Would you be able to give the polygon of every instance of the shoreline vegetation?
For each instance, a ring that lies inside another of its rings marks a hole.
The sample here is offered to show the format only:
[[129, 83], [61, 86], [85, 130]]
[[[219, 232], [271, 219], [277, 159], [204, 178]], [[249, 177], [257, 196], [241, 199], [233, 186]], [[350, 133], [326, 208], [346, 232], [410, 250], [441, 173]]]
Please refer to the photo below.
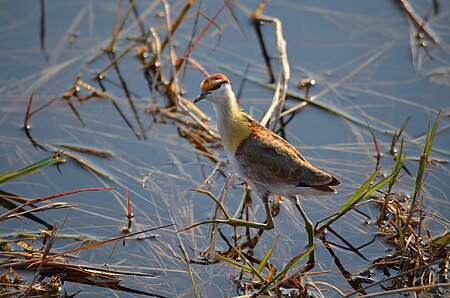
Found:
[[[370, 132], [373, 143], [372, 153], [376, 160], [372, 173], [363, 173], [365, 181], [355, 187], [338, 210], [315, 223], [315, 247], [299, 252], [281, 266], [272, 258], [281, 237], [277, 232], [260, 258], [253, 253], [266, 232], [252, 229], [233, 229], [232, 235], [227, 235], [218, 224], [209, 224], [203, 229], [194, 228], [200, 220], [195, 220], [192, 226], [180, 227], [172, 223], [141, 229], [134, 224], [133, 196], [122, 181], [85, 157], [92, 156], [106, 160], [117, 158], [112, 151], [63, 143], [51, 144], [33, 135], [33, 116], [64, 103], [82, 127], [87, 127], [83, 113], [78, 110], [78, 104], [88, 105], [93, 101], [111, 104], [137, 141], [146, 141], [149, 133], [143, 118], [142, 104], [129, 86], [121, 64], [126, 59], [137, 59], [151, 99], [146, 103], [144, 116], [152, 118], [155, 125], [174, 125], [179, 133], [213, 169], [198, 188], [185, 191], [209, 199], [213, 205], [209, 219], [246, 218], [252, 216], [252, 194], [247, 185], [243, 186], [242, 197], [238, 206], [228, 206], [225, 200], [230, 189], [240, 182], [235, 175], [226, 173], [220, 154], [220, 140], [209, 123], [207, 114], [183, 96], [187, 68], [193, 68], [207, 75], [207, 67], [194, 58], [196, 47], [211, 29], [218, 30], [218, 39], [212, 50], [219, 48], [222, 30], [217, 22], [218, 17], [227, 12], [243, 34], [242, 21], [237, 15], [231, 1], [224, 1], [212, 16], [205, 15], [201, 4], [188, 0], [174, 12], [167, 0], [160, 2], [163, 9], [160, 13], [166, 24], [160, 27], [147, 27], [139, 10], [134, 0], [121, 1], [117, 8], [112, 35], [93, 59], [105, 58], [110, 62], [97, 72], [94, 81], [78, 76], [68, 90], [40, 105], [35, 104], [33, 94], [29, 94], [27, 108], [24, 112], [23, 130], [30, 143], [47, 157], [19, 169], [0, 173], [0, 194], [4, 210], [0, 215], [0, 222], [17, 220], [29, 224], [29, 231], [21, 233], [7, 233], [0, 235], [2, 272], [0, 276], [1, 297], [14, 296], [32, 297], [39, 296], [64, 297], [64, 282], [70, 282], [106, 288], [142, 296], [167, 297], [163, 290], [124, 286], [120, 284], [124, 277], [156, 278], [161, 275], [133, 268], [122, 270], [108, 265], [108, 258], [103, 266], [73, 257], [80, 253], [113, 245], [112, 254], [116, 245], [158, 238], [160, 230], [172, 231], [179, 244], [179, 248], [171, 248], [172, 258], [185, 264], [185, 275], [192, 287], [192, 296], [201, 297], [196, 266], [212, 266], [225, 263], [229, 277], [240, 297], [371, 297], [416, 293], [436, 297], [449, 295], [450, 233], [437, 234], [427, 226], [427, 218], [436, 217], [426, 209], [427, 195], [423, 190], [427, 183], [427, 175], [437, 166], [448, 160], [434, 158], [433, 153], [449, 157], [450, 151], [432, 144], [439, 129], [441, 110], [429, 124], [424, 135], [413, 139], [407, 132], [411, 116], [407, 116], [402, 127], [389, 131], [316, 99], [321, 96], [310, 96], [315, 83], [313, 79], [304, 80], [296, 90], [289, 88], [290, 70], [286, 40], [283, 34], [283, 18], [263, 15], [265, 1], [259, 4], [249, 18], [255, 28], [269, 83], [253, 77], [250, 70], [241, 73], [217, 62], [216, 67], [232, 72], [245, 82], [274, 91], [273, 99], [262, 117], [261, 123], [284, 136], [288, 122], [305, 106], [312, 106]], [[99, 192], [111, 192], [124, 197], [125, 222], [119, 227], [122, 235], [110, 238], [66, 232], [65, 225], [72, 208], [78, 208], [76, 202], [70, 203], [62, 201], [77, 193], [92, 196]], [[104, 187], [87, 187], [34, 198], [27, 198], [1, 190], [3, 185], [22, 179], [28, 175], [39, 175], [49, 167], [57, 167], [71, 161], [108, 182]], [[374, 206], [379, 213], [368, 217], [367, 224], [378, 229], [373, 241], [361, 246], [355, 246], [335, 227], [364, 205]], [[347, 282], [347, 288], [320, 280], [324, 268], [307, 266], [305, 257], [320, 246], [332, 256], [334, 268]], [[425, 18], [421, 18], [407, 1], [397, 1], [421, 36], [439, 47], [442, 42]], [[350, 273], [339, 259], [336, 249], [347, 251], [367, 261], [367, 266], [360, 273]], [[379, 238], [393, 249], [377, 259], [367, 259], [361, 250]], [[176, 32], [187, 20], [195, 20], [191, 35], [187, 45], [176, 40]], [[67, 217], [58, 224], [45, 221], [42, 214], [55, 209], [68, 209]], [[39, 36], [40, 50], [46, 51], [45, 1], [41, 1], [41, 19]], [[205, 240], [202, 251], [194, 250], [181, 236], [188, 232]], [[124, 93], [123, 99], [108, 91], [108, 77], [111, 72], [117, 77], [117, 85]], [[53, 249], [54, 242], [62, 239], [80, 244], [64, 251]], [[217, 174], [224, 182], [217, 196], [207, 188]], [[265, 34], [275, 41], [277, 55], [276, 60], [268, 54]], [[421, 151], [420, 157], [415, 159], [406, 155], [406, 147]], [[389, 149], [376, 138], [381, 135], [392, 139]], [[401, 181], [411, 176], [415, 181], [409, 190]], [[278, 216], [281, 198], [275, 197], [272, 206]], [[374, 270], [386, 273], [384, 277], [371, 278]], [[143, 187], [153, 177], [149, 174], [141, 179]], [[408, 170], [407, 162], [417, 164], [417, 171]], [[295, 106], [285, 107], [286, 100], [296, 100]], [[367, 63], [378, 57], [385, 49], [374, 53]], [[32, 272], [32, 278], [21, 278], [22, 272]], [[330, 236], [339, 240], [339, 244], [332, 241]], [[180, 52], [180, 43], [186, 48]], [[124, 101], [130, 110], [124, 110]], [[129, 35], [137, 30], [138, 36]], [[184, 208], [181, 204], [172, 208]]]

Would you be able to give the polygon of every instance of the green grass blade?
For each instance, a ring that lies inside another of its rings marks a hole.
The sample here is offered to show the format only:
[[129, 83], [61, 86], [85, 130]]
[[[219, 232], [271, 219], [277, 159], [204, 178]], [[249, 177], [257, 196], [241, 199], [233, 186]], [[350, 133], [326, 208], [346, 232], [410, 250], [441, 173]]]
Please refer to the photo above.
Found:
[[402, 246], [406, 243], [405, 240], [406, 233], [408, 232], [408, 228], [409, 224], [417, 205], [417, 201], [420, 195], [421, 189], [423, 185], [423, 178], [429, 159], [432, 145], [437, 129], [440, 117], [440, 110], [434, 122], [433, 128], [429, 134], [429, 128], [428, 126], [423, 152], [420, 158], [419, 167], [417, 171], [415, 184], [414, 187], [414, 194], [413, 199], [410, 206], [407, 218], [403, 227], [400, 227], [402, 244]]
[[262, 281], [264, 281], [265, 280], [263, 276], [256, 270], [248, 259], [241, 251], [241, 250], [233, 246], [233, 247], [238, 254], [244, 261], [248, 266], [251, 270], [251, 272], [257, 276]]
[[377, 224], [380, 225], [385, 216], [386, 209], [388, 204], [392, 189], [394, 185], [397, 181], [398, 176], [403, 166], [406, 159], [406, 153], [404, 154], [403, 152], [404, 140], [402, 137], [400, 144], [395, 160], [395, 164], [393, 170], [392, 168], [391, 178], [388, 183], [388, 189], [384, 196], [384, 199], [383, 204], [380, 210], [380, 215], [377, 220]]
[[396, 160], [396, 162], [394, 168], [392, 172], [393, 174], [396, 173], [395, 177], [393, 177], [391, 181], [394, 182], [404, 163], [406, 159], [406, 152], [404, 155], [403, 151], [404, 143], [403, 137], [402, 139], [397, 153]]
[[349, 199], [341, 208], [338, 213], [342, 213], [346, 211], [350, 208], [355, 204], [356, 204], [358, 200], [362, 197], [363, 193], [366, 191], [373, 181], [378, 175], [382, 168], [378, 168], [368, 179]]
[[256, 297], [267, 290], [270, 286], [272, 284], [282, 276], [284, 275], [300, 262], [303, 259], [311, 253], [316, 247], [317, 246], [312, 246], [306, 251], [299, 255], [295, 261], [291, 262], [278, 274], [261, 288], [254, 296]]
[[[359, 201], [368, 197], [374, 192], [380, 188], [385, 184], [391, 179], [393, 175], [392, 174], [383, 179], [379, 182], [366, 191], [362, 197], [361, 196], [360, 200], [356, 201], [355, 204], [359, 202]], [[350, 208], [345, 211], [347, 211], [352, 207], [353, 207], [354, 203]]]
[[441, 113], [440, 111], [439, 111], [434, 123], [430, 137], [425, 147], [425, 154], [427, 157], [428, 158], [430, 154], [432, 145], [437, 129]]
[[326, 223], [319, 228], [318, 227], [318, 231], [322, 231], [330, 225], [349, 211], [356, 204], [369, 196], [375, 191], [381, 187], [385, 184], [392, 178], [393, 174], [392, 174], [381, 180], [381, 181], [369, 188], [370, 185], [380, 172], [381, 168], [379, 168], [368, 179], [348, 200], [341, 208], [338, 214], [331, 219]]
[[405, 129], [407, 125], [408, 124], [411, 117], [411, 115], [408, 115], [408, 116], [404, 122], [401, 128], [398, 133], [398, 137], [400, 137]]
[[223, 261], [233, 266], [234, 267], [238, 268], [244, 271], [253, 273], [254, 271], [255, 270], [251, 270], [253, 269], [242, 264], [230, 259], [223, 256], [219, 254], [216, 254], [215, 256], [218, 260]]
[[400, 138], [407, 125], [408, 124], [411, 117], [411, 115], [408, 115], [408, 116], [404, 122], [397, 135], [396, 139], [398, 140], [398, 138]]
[[[395, 155], [395, 150], [394, 148], [398, 140], [401, 136], [407, 125], [411, 117], [411, 115], [409, 115], [403, 124], [400, 130], [398, 132], [396, 129], [396, 132], [393, 137], [391, 142], [391, 146], [390, 150], [392, 155]], [[402, 140], [404, 139], [403, 137]]]
[[433, 245], [446, 246], [450, 244], [450, 231], [447, 231], [445, 234], [441, 235], [438, 236], [432, 239], [432, 243]]
[[423, 175], [424, 175], [431, 151], [432, 144], [435, 136], [438, 125], [438, 124], [440, 117], [440, 111], [437, 116], [430, 134], [427, 133], [423, 153], [420, 159], [420, 163], [418, 171], [416, 177], [416, 179], [414, 191], [418, 193], [420, 190], [422, 186]]
[[273, 251], [273, 250], [277, 243], [279, 238], [279, 234], [277, 234], [276, 237], [273, 242], [270, 248], [266, 253], [264, 257], [259, 265], [256, 270], [259, 273], [261, 273], [262, 269], [264, 268], [267, 263], [269, 258]]
[[403, 166], [406, 159], [406, 153], [403, 153], [404, 141], [403, 137], [402, 139], [395, 159], [395, 164], [393, 170], [392, 168], [391, 178], [389, 182], [389, 186], [390, 185], [392, 189], [392, 187], [395, 183], [400, 172]]
[[[22, 171], [26, 171], [34, 169], [35, 167], [45, 163], [54, 159], [55, 158], [55, 154], [53, 154], [43, 159], [29, 165], [24, 167], [17, 171], [17, 172]], [[8, 174], [7, 172], [6, 174]]]
[[16, 171], [4, 173], [5, 174], [0, 175], [0, 184], [5, 183], [10, 181], [21, 177], [35, 171], [39, 170], [43, 168], [63, 161], [63, 158], [60, 157], [60, 153], [58, 152], [52, 155], [41, 160]]

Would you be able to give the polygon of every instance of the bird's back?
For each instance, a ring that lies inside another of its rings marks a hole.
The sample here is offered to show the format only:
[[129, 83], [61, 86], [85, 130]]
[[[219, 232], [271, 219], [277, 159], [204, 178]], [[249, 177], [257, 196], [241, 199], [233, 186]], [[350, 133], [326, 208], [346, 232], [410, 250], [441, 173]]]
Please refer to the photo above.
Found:
[[312, 166], [296, 149], [285, 140], [266, 128], [250, 117], [246, 116], [247, 120], [250, 124], [252, 130], [248, 138], [241, 143], [234, 153], [231, 162], [243, 179], [247, 181], [252, 187], [256, 188], [260, 191], [287, 196], [301, 194], [306, 187], [313, 188], [320, 191], [330, 192], [334, 191], [334, 186], [339, 185], [341, 181], [329, 174]]

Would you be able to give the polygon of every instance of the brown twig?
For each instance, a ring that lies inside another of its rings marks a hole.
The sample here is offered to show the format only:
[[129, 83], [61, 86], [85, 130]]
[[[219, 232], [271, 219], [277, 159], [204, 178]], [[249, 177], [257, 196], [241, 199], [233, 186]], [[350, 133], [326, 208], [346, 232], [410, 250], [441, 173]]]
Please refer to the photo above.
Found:
[[74, 194], [77, 193], [89, 191], [110, 190], [114, 190], [114, 188], [81, 188], [83, 189], [79, 189], [51, 195], [42, 197], [35, 199], [29, 200], [25, 203], [15, 208], [10, 210], [4, 214], [0, 215], [0, 221], [4, 220], [6, 217], [15, 212], [23, 208], [24, 207], [32, 205], [41, 202], [68, 195]]
[[29, 100], [27, 107], [26, 114], [24, 119], [24, 123], [23, 128], [26, 130], [30, 129], [29, 128], [29, 123], [30, 117], [31, 119], [30, 112], [34, 96], [34, 93], [32, 93]]
[[[174, 226], [174, 224], [169, 224], [160, 226], [152, 228], [151, 228], [136, 232], [116, 237], [106, 240], [93, 243], [67, 251], [53, 255], [47, 259], [53, 260], [65, 255], [71, 254], [102, 246], [116, 241], [135, 236], [141, 234], [160, 229], [168, 228], [169, 227]], [[34, 263], [35, 259], [34, 261], [33, 259], [28, 261], [30, 263]]]
[[126, 192], [127, 210], [128, 228], [129, 229], [131, 229], [131, 227], [133, 215], [131, 211], [131, 204], [130, 200], [129, 191], [128, 187], [126, 187]]
[[24, 124], [23, 128], [25, 132], [26, 135], [35, 148], [37, 147], [45, 151], [49, 151], [48, 150], [37, 142], [32, 136], [30, 131], [30, 127], [29, 123], [32, 115], [32, 113], [30, 112], [34, 96], [34, 94], [32, 93], [29, 100], [24, 120]]
[[111, 152], [97, 149], [84, 147], [66, 144], [59, 144], [60, 147], [77, 151], [85, 153], [103, 157], [108, 158], [112, 158], [113, 156], [113, 154]]
[[381, 154], [377, 140], [369, 124], [367, 124], [373, 140], [377, 155], [377, 160], [375, 169], [378, 169], [380, 162]]
[[28, 295], [32, 290], [36, 280], [42, 268], [47, 256], [50, 251], [50, 250], [54, 243], [55, 239], [54, 234], [55, 236], [56, 229], [56, 225], [55, 223], [51, 232], [49, 241], [48, 241], [43, 253], [42, 254], [41, 261], [30, 284], [30, 285], [27, 289], [24, 294], [24, 297], [27, 297]]

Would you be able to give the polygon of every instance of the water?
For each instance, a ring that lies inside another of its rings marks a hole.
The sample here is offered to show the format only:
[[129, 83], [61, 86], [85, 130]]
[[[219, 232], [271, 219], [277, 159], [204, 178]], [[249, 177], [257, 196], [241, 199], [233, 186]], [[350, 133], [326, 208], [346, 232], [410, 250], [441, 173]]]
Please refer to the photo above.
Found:
[[[202, 187], [217, 195], [225, 182], [223, 174], [213, 174], [210, 186], [201, 185], [216, 166], [211, 160], [199, 154], [186, 138], [180, 137], [186, 126], [166, 117], [152, 116], [145, 112], [152, 102], [149, 87], [142, 74], [142, 67], [132, 53], [118, 64], [133, 98], [138, 117], [130, 108], [117, 74], [112, 68], [106, 72], [105, 86], [137, 133], [132, 132], [109, 99], [99, 99], [83, 102], [72, 101], [84, 126], [60, 95], [72, 88], [77, 75], [84, 81], [100, 89], [94, 78], [110, 62], [100, 49], [108, 45], [114, 25], [117, 3], [81, 1], [67, 3], [45, 1], [45, 37], [43, 51], [40, 42], [40, 3], [36, 1], [3, 1], [0, 22], [1, 51], [0, 98], [1, 173], [17, 169], [50, 155], [33, 147], [22, 130], [26, 108], [30, 95], [34, 93], [33, 109], [55, 98], [55, 103], [32, 116], [31, 133], [39, 143], [54, 146], [73, 145], [110, 151], [114, 157], [105, 158], [69, 150], [73, 154], [99, 169], [102, 174], [92, 172], [70, 158], [58, 168], [50, 167], [0, 186], [2, 190], [26, 198], [34, 198], [86, 187], [115, 187], [114, 191], [89, 192], [63, 197], [56, 201], [76, 204], [76, 208], [51, 210], [35, 214], [48, 224], [61, 226], [67, 215], [67, 219], [60, 233], [102, 240], [121, 235], [121, 224], [127, 224], [125, 189], [129, 188], [133, 221], [132, 232], [170, 223], [176, 226], [154, 232], [158, 239], [130, 240], [79, 253], [75, 262], [101, 267], [106, 261], [112, 269], [156, 274], [158, 277], [123, 277], [120, 285], [160, 295], [190, 297], [194, 295], [183, 255], [178, 245], [182, 243], [191, 259], [195, 258], [194, 250], [201, 250], [207, 234], [206, 226], [178, 234], [175, 230], [209, 218], [213, 203], [205, 196], [187, 190]], [[309, 92], [318, 102], [358, 120], [360, 124], [309, 104], [300, 111], [286, 127], [286, 136], [310, 161], [340, 178], [343, 183], [337, 194], [317, 200], [303, 200], [303, 207], [314, 223], [334, 213], [375, 170], [376, 152], [366, 122], [373, 128], [382, 152], [383, 175], [389, 174], [394, 162], [388, 152], [392, 136], [383, 132], [394, 132], [411, 115], [405, 134], [408, 160], [406, 166], [413, 176], [404, 175], [398, 190], [411, 197], [423, 138], [429, 122], [434, 120], [439, 109], [449, 109], [449, 97], [448, 3], [442, 1], [440, 16], [430, 16], [430, 24], [440, 39], [440, 47], [428, 40], [426, 51], [417, 47], [410, 33], [411, 26], [401, 8], [391, 1], [372, 3], [323, 1], [319, 3], [285, 1], [268, 3], [263, 13], [282, 19], [291, 70], [290, 91], [305, 94], [294, 86], [307, 76], [317, 81]], [[268, 79], [255, 31], [248, 17], [258, 2], [245, 2], [232, 5], [240, 25], [226, 8], [217, 19], [220, 30], [212, 27], [192, 52], [191, 57], [211, 73], [226, 72], [237, 92], [247, 69], [248, 76], [265, 83]], [[355, 247], [374, 241], [360, 250], [361, 256], [335, 246], [330, 250], [317, 238], [315, 275], [305, 277], [306, 281], [328, 282], [347, 292], [354, 290], [331, 255], [333, 251], [347, 272], [356, 275], [369, 266], [371, 260], [392, 253], [393, 246], [376, 236], [380, 231], [373, 223], [379, 213], [374, 203], [358, 207], [363, 214], [351, 212], [332, 225], [333, 229]], [[435, 237], [448, 229], [449, 193], [449, 130], [448, 115], [442, 114], [432, 157], [443, 162], [432, 165], [432, 171], [427, 173], [424, 194], [428, 228]], [[289, 202], [283, 202], [273, 230], [264, 233], [254, 250], [255, 257], [262, 258], [279, 234], [279, 239], [270, 260], [279, 270], [306, 248], [306, 236], [301, 219]], [[190, 265], [201, 297], [230, 296], [238, 294], [228, 276], [240, 272], [225, 262], [213, 265]], [[258, 119], [267, 108], [274, 92], [247, 81], [243, 88], [240, 101], [244, 109]], [[165, 19], [158, 16], [164, 9], [160, 2], [136, 4], [146, 27], [154, 26], [163, 39]], [[15, 219], [2, 221], [1, 236], [37, 231], [45, 227], [25, 217], [25, 222]], [[190, 38], [196, 9], [196, 3], [175, 35], [176, 53], [182, 55]], [[189, 66], [184, 81], [185, 98], [192, 100], [199, 92], [199, 85], [204, 75]], [[110, 295], [112, 290], [67, 282], [63, 287], [70, 295], [81, 289], [79, 296]], [[266, 23], [262, 29], [272, 64], [278, 76], [278, 63], [273, 28]], [[139, 30], [131, 16], [116, 44], [120, 52], [132, 42], [128, 38], [139, 36]], [[242, 186], [236, 181], [225, 202], [228, 209], [233, 215], [242, 196]], [[82, 243], [69, 237], [57, 240], [53, 249], [57, 253], [77, 247]], [[220, 1], [202, 3], [202, 9], [211, 18], [221, 5]], [[264, 207], [255, 197], [252, 212], [260, 222], [264, 219]], [[413, 0], [412, 5], [421, 16], [427, 13], [429, 4]], [[211, 104], [203, 103], [198, 105], [213, 120], [207, 124], [216, 127]], [[172, 20], [177, 15], [184, 2], [171, 2]], [[344, 245], [329, 231], [326, 237], [331, 242]], [[374, 270], [373, 281], [384, 279], [384, 274]], [[223, 225], [222, 232], [231, 239], [232, 229]], [[288, 99], [285, 106], [294, 107], [299, 100]], [[220, 159], [225, 159], [222, 149], [213, 149]], [[25, 278], [32, 278], [33, 272], [20, 271]], [[164, 106], [164, 98], [158, 95], [158, 106]], [[226, 243], [219, 240], [218, 247], [227, 250]], [[199, 22], [201, 30], [207, 22], [201, 17]], [[139, 295], [115, 291], [120, 296]], [[169, 76], [170, 70], [165, 66], [164, 73]], [[89, 94], [83, 89], [80, 96]], [[121, 16], [127, 11], [124, 5]]]

